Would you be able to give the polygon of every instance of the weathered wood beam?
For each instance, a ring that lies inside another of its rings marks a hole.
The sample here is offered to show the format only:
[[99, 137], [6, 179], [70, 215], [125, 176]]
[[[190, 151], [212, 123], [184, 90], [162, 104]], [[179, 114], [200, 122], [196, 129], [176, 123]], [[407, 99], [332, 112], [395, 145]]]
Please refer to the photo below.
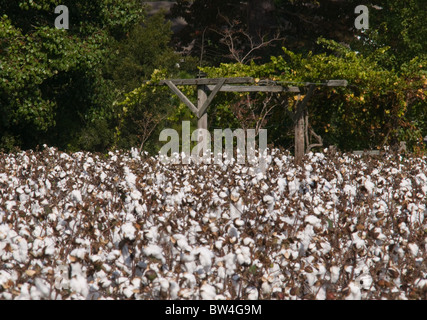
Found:
[[235, 77], [233, 78], [211, 78], [189, 79], [177, 79], [163, 80], [159, 81], [159, 85], [163, 85], [168, 83], [166, 82], [172, 83], [175, 85], [215, 85], [224, 79], [226, 84], [236, 84], [253, 83], [254, 79], [251, 77]]
[[198, 110], [190, 100], [180, 91], [172, 81], [168, 80], [164, 80], [164, 84], [168, 85], [169, 88], [179, 97], [182, 102], [188, 106], [193, 113], [197, 115], [198, 114]]
[[209, 96], [199, 108], [197, 114], [198, 118], [201, 118], [204, 114], [206, 110], [211, 103], [213, 99], [218, 92], [221, 88], [225, 82], [226, 78], [222, 78], [214, 87]]
[[[257, 86], [251, 85], [253, 86], [235, 85], [223, 85], [220, 89], [219, 91], [224, 92], [294, 92], [299, 93], [300, 91], [299, 87], [293, 86], [288, 87], [276, 86]], [[207, 86], [209, 90], [212, 90], [216, 87], [212, 85], [207, 85]]]
[[326, 86], [330, 87], [334, 87], [341, 86], [346, 87], [348, 85], [348, 81], [346, 80], [327, 80], [326, 82]]

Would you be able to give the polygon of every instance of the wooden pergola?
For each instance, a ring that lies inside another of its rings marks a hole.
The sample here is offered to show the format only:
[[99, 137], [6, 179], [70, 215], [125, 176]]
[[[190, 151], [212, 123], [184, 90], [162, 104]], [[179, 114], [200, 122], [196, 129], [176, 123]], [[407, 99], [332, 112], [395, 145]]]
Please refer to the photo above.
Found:
[[[273, 93], [290, 92], [298, 94], [298, 98], [295, 109], [291, 115], [294, 121], [295, 137], [295, 163], [300, 164], [305, 151], [305, 136], [305, 117], [304, 117], [308, 102], [312, 96], [317, 86], [338, 87], [343, 86], [347, 86], [347, 80], [329, 80], [319, 83], [298, 83], [298, 85], [283, 85], [286, 83], [269, 80], [263, 80], [255, 82], [255, 79], [251, 77], [235, 77], [231, 78], [207, 78], [177, 79], [163, 80], [159, 82], [159, 85], [167, 85], [193, 113], [198, 117], [198, 129], [208, 129], [207, 110], [218, 92], [266, 92]], [[186, 85], [197, 86], [197, 103], [195, 106], [189, 99], [177, 86], [188, 86]], [[301, 100], [302, 94], [304, 96]]]

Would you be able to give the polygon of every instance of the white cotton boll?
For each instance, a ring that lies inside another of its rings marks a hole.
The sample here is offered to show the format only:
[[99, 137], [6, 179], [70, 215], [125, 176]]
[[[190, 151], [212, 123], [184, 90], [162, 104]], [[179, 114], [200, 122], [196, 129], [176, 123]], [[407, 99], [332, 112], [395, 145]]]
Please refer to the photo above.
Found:
[[270, 284], [268, 282], [264, 281], [261, 286], [261, 291], [262, 295], [268, 295], [272, 293], [272, 288]]
[[419, 249], [418, 245], [414, 243], [410, 243], [409, 242], [408, 247], [412, 255], [415, 257], [418, 255]]
[[267, 203], [268, 204], [274, 204], [274, 197], [270, 196], [271, 195], [266, 195], [263, 197], [263, 201]]
[[21, 263], [25, 263], [28, 257], [28, 246], [27, 241], [23, 238], [18, 238], [17, 242], [19, 243], [16, 245], [14, 245], [15, 249], [13, 252], [13, 257], [17, 262]]
[[253, 246], [255, 242], [252, 238], [248, 237], [245, 237], [243, 240], [243, 244], [246, 246], [251, 246], [251, 245]]
[[196, 278], [193, 274], [189, 272], [186, 272], [183, 274], [184, 282], [188, 288], [193, 288], [195, 287], [197, 283], [197, 279]]
[[186, 238], [182, 238], [178, 240], [177, 241], [176, 243], [179, 248], [183, 251], [185, 251], [190, 252], [192, 248], [189, 246]]
[[30, 284], [28, 283], [24, 283], [21, 287], [20, 293], [16, 300], [30, 300], [31, 298], [29, 290], [30, 286]]
[[38, 257], [42, 255], [43, 254], [43, 250], [45, 246], [45, 245], [44, 241], [38, 238], [36, 238], [33, 243], [32, 246], [32, 254], [34, 257]]
[[11, 273], [10, 275], [7, 271], [1, 270], [0, 271], [0, 287], [4, 286], [7, 283], [11, 280], [12, 280], [11, 277]]
[[170, 281], [169, 283], [170, 287], [169, 292], [171, 301], [172, 300], [176, 300], [178, 299], [178, 295], [180, 288], [176, 281]]
[[212, 260], [215, 256], [213, 252], [209, 249], [205, 247], [201, 247], [196, 251], [199, 255], [199, 259], [200, 263], [203, 267], [206, 272], [209, 272], [211, 268], [212, 264]]
[[400, 189], [403, 191], [411, 191], [412, 189], [412, 184], [410, 179], [403, 179], [400, 184]]
[[340, 268], [336, 266], [332, 266], [330, 269], [331, 277], [331, 283], [336, 283], [339, 279], [340, 272]]
[[332, 248], [330, 243], [328, 242], [321, 242], [320, 244], [322, 253], [325, 254], [327, 254], [331, 249]]
[[236, 264], [237, 258], [235, 254], [234, 253], [230, 253], [223, 257], [223, 260], [225, 263], [226, 274], [230, 276], [230, 275], [234, 274], [234, 272], [236, 268]]
[[201, 286], [200, 292], [201, 298], [204, 300], [214, 300], [216, 297], [216, 288], [213, 286], [209, 284], [205, 284]]
[[53, 255], [56, 251], [55, 241], [52, 238], [48, 237], [50, 238], [45, 238], [44, 242], [45, 248], [44, 253], [49, 256]]
[[81, 203], [82, 201], [82, 196], [79, 190], [73, 190], [71, 193], [71, 197], [72, 201], [74, 201], [78, 203]]
[[414, 283], [415, 283], [417, 287], [422, 289], [426, 287], [427, 285], [427, 279], [425, 279], [417, 278]]
[[106, 259], [107, 259], [107, 261], [111, 262], [115, 260], [119, 257], [120, 257], [121, 253], [119, 250], [112, 250], [108, 255]]
[[84, 248], [77, 248], [73, 250], [72, 250], [70, 254], [70, 256], [78, 258], [82, 260], [84, 260], [87, 252], [88, 251]]
[[180, 261], [185, 263], [192, 262], [195, 260], [195, 255], [191, 253], [189, 254], [181, 254], [180, 259]]
[[345, 185], [343, 189], [344, 193], [352, 197], [355, 197], [357, 193], [357, 190], [355, 186], [349, 185]]
[[219, 194], [219, 197], [224, 198], [226, 198], [228, 196], [227, 193], [226, 193], [223, 191], [222, 190]]
[[137, 200], [141, 199], [142, 195], [141, 192], [140, 192], [137, 190], [133, 190], [130, 195], [132, 200]]
[[288, 182], [289, 195], [292, 196], [299, 191], [300, 184], [298, 180], [294, 178], [293, 180]]
[[305, 222], [310, 224], [314, 226], [315, 227], [321, 227], [321, 220], [315, 216], [313, 215], [308, 215], [310, 216], [306, 216], [304, 220]]
[[325, 285], [320, 288], [319, 289], [315, 299], [318, 300], [326, 300], [327, 296], [326, 298], [326, 287]]
[[357, 278], [357, 281], [363, 289], [369, 290], [371, 287], [373, 280], [370, 274], [363, 274]]
[[352, 281], [349, 285], [350, 294], [344, 299], [346, 300], [361, 300], [361, 291], [359, 287], [353, 282]]
[[282, 194], [284, 192], [285, 188], [287, 185], [287, 180], [284, 178], [280, 178], [277, 180], [278, 190], [279, 194]]
[[36, 287], [39, 292], [40, 296], [43, 298], [49, 298], [50, 292], [50, 287], [49, 283], [45, 280], [40, 278], [36, 278], [34, 282]]
[[216, 249], [221, 250], [222, 246], [224, 240], [219, 240], [215, 241], [215, 248], [218, 248]]
[[124, 295], [127, 299], [129, 299], [134, 295], [133, 288], [131, 287], [127, 287], [122, 290], [122, 291]]
[[236, 259], [237, 257], [237, 262], [241, 265], [250, 265], [251, 261], [250, 247], [242, 246], [240, 248], [236, 250], [236, 255], [237, 253]]
[[329, 181], [325, 180], [324, 182], [323, 191], [325, 192], [329, 192], [332, 188], [333, 190], [333, 187], [331, 183]]
[[147, 256], [151, 256], [157, 259], [162, 261], [163, 264], [166, 261], [163, 255], [163, 249], [159, 246], [152, 244], [143, 249], [143, 253]]
[[244, 225], [244, 221], [240, 219], [236, 219], [234, 222], [234, 224], [238, 227], [242, 227]]
[[1, 224], [0, 227], [0, 240], [3, 240], [7, 238], [9, 233], [10, 229], [8, 224]]
[[86, 277], [82, 276], [83, 275], [78, 274], [71, 279], [70, 283], [70, 287], [71, 291], [77, 294], [79, 294], [85, 298], [86, 298], [89, 292], [89, 287], [87, 282]]
[[209, 226], [211, 232], [214, 233], [219, 231], [219, 229], [216, 225], [215, 223], [210, 223]]
[[376, 185], [369, 180], [365, 180], [364, 185], [366, 189], [370, 195], [373, 193], [375, 186]]
[[258, 300], [259, 295], [258, 292], [257, 288], [251, 286], [246, 288], [247, 298], [249, 300]]
[[136, 228], [134, 227], [133, 223], [129, 222], [127, 222], [121, 226], [121, 233], [123, 237], [123, 238], [131, 240], [131, 241], [135, 239]]
[[163, 292], [168, 292], [169, 288], [170, 288], [170, 284], [168, 280], [164, 278], [162, 278], [158, 280], [160, 287], [160, 291]]

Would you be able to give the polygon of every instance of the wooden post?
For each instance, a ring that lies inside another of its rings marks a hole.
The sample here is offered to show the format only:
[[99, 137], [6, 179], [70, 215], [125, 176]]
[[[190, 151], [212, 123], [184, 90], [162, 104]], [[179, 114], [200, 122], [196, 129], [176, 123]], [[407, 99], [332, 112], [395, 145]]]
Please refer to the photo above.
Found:
[[299, 165], [302, 163], [302, 159], [305, 153], [305, 125], [306, 127], [305, 119], [306, 107], [309, 100], [313, 94], [315, 87], [314, 85], [310, 85], [307, 93], [304, 98], [300, 101], [300, 94], [296, 103], [296, 108], [294, 116], [295, 144], [295, 164]]
[[[198, 96], [197, 105], [197, 109], [200, 110], [207, 100], [207, 94], [205, 85], [199, 85], [201, 86], [197, 86], [197, 92]], [[198, 124], [198, 129], [203, 129], [207, 130], [208, 128], [207, 115], [206, 109], [203, 114], [199, 115]], [[206, 144], [207, 138], [207, 137], [202, 134], [199, 133], [198, 138], [198, 140], [199, 144], [202, 139]], [[202, 145], [198, 144], [199, 148], [197, 151], [199, 156], [201, 150], [200, 146]]]
[[[187, 105], [190, 109], [198, 118], [198, 129], [208, 129], [207, 109], [218, 92], [290, 92], [299, 93], [303, 90], [296, 86], [285, 86], [279, 85], [274, 81], [269, 81], [259, 82], [258, 85], [253, 85], [254, 79], [250, 77], [237, 77], [233, 78], [206, 78], [161, 80], [158, 85], [168, 85], [173, 92], [179, 97], [181, 101]], [[300, 94], [296, 103], [294, 112], [290, 112], [294, 122], [295, 138], [295, 164], [301, 164], [305, 152], [305, 131], [307, 124], [305, 120], [306, 110], [308, 101], [312, 96], [316, 86], [321, 85], [325, 85], [328, 87], [347, 86], [347, 80], [328, 80], [324, 83], [305, 83], [303, 87], [308, 89], [306, 94], [302, 100]], [[176, 87], [180, 85], [196, 85], [198, 94], [197, 107]], [[203, 135], [198, 135], [199, 155], [202, 147], [201, 140], [207, 142], [208, 137], [203, 137]], [[209, 97], [206, 93], [211, 90]], [[243, 84], [253, 84], [251, 85], [241, 85]], [[209, 145], [207, 149], [211, 149]], [[312, 145], [307, 146], [312, 148]]]
[[[305, 142], [304, 144], [305, 136], [304, 138], [305, 129], [304, 112], [300, 112], [300, 114], [299, 115], [297, 111], [297, 116], [298, 116], [295, 120], [295, 163], [299, 165], [302, 161], [305, 151]], [[297, 108], [301, 107], [302, 103], [298, 103]]]

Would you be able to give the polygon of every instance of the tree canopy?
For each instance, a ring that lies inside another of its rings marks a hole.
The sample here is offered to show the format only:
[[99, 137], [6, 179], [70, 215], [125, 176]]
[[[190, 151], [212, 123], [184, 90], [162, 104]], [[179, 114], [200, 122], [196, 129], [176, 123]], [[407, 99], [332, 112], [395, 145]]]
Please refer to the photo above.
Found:
[[[142, 1], [94, 0], [61, 1], [57, 0], [0, 0], [0, 149], [10, 150], [14, 147], [33, 148], [44, 143], [68, 150], [90, 150], [104, 152], [113, 148], [142, 147], [153, 152], [158, 150], [158, 129], [164, 126], [179, 127], [179, 120], [192, 118], [186, 107], [168, 91], [149, 85], [163, 77], [196, 77], [198, 67], [211, 76], [252, 76], [257, 79], [268, 78], [282, 83], [344, 79], [350, 81], [347, 88], [318, 90], [309, 107], [310, 127], [322, 137], [325, 144], [334, 144], [345, 151], [360, 148], [378, 148], [404, 140], [415, 150], [422, 149], [421, 138], [427, 134], [426, 86], [427, 40], [425, 0], [379, 0], [365, 3], [369, 11], [369, 30], [355, 29], [355, 7], [363, 3], [355, 0], [264, 0], [260, 1], [178, 0], [166, 18], [181, 17], [188, 23], [180, 32], [173, 34], [169, 23], [162, 14], [147, 17]], [[209, 111], [212, 127], [235, 127], [256, 124], [260, 116], [265, 120], [261, 124], [269, 129], [269, 142], [288, 148], [292, 145], [292, 131], [288, 130], [292, 121], [285, 110], [292, 107], [293, 95], [237, 94], [219, 94]], [[69, 30], [59, 30], [54, 27], [57, 5], [66, 5], [69, 10]], [[187, 94], [196, 94], [192, 88]], [[265, 108], [267, 101], [272, 107]]]

